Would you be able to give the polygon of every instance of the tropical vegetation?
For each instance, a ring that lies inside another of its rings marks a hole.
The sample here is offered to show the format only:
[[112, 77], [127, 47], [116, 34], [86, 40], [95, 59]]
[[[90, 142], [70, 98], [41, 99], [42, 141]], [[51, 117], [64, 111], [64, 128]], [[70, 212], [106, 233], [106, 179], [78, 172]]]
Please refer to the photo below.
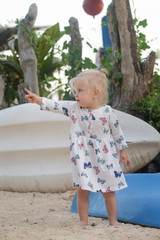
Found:
[[[69, 42], [64, 41], [61, 48], [58, 41], [65, 35], [70, 35], [70, 27], [65, 27], [64, 31], [60, 31], [59, 22], [53, 26], [49, 28], [41, 35], [37, 35], [35, 29], [31, 30], [30, 36], [37, 59], [37, 64], [39, 87], [39, 94], [47, 97], [51, 95], [55, 90], [59, 89], [59, 94], [61, 98], [66, 100], [73, 99], [69, 87], [69, 80], [76, 75], [82, 70], [84, 69], [97, 68], [90, 58], [79, 58], [80, 60], [76, 62], [76, 54], [74, 55], [76, 64], [73, 71], [71, 60], [74, 57], [70, 55], [69, 46]], [[4, 96], [6, 105], [5, 107], [9, 107], [15, 104], [19, 104], [20, 102], [18, 91], [18, 85], [24, 82], [23, 73], [20, 66], [19, 54], [17, 40], [15, 40], [14, 49], [10, 48], [11, 54], [9, 55], [0, 55], [0, 70], [5, 78], [5, 92]], [[149, 92], [130, 107], [131, 111], [136, 115], [136, 114], [160, 131], [160, 76], [158, 70], [156, 70], [153, 75], [153, 81], [152, 88]], [[146, 19], [140, 22], [135, 16], [134, 22], [136, 31], [139, 54], [141, 59], [145, 50], [150, 48], [149, 43], [146, 39], [146, 36], [140, 30], [148, 25]], [[108, 76], [112, 85], [112, 74], [114, 62], [121, 58], [120, 51], [114, 60], [112, 57], [112, 48], [107, 48], [108, 55], [103, 56], [102, 64], [108, 71]], [[64, 83], [61, 77], [57, 77], [56, 72], [64, 71], [64, 75], [68, 83]], [[117, 71], [116, 75], [119, 80], [123, 77], [121, 73]], [[110, 93], [110, 105], [112, 102], [112, 93]], [[98, 49], [93, 48], [93, 52], [97, 53]], [[92, 47], [89, 43], [87, 43], [90, 48]], [[75, 51], [78, 55], [77, 49]]]

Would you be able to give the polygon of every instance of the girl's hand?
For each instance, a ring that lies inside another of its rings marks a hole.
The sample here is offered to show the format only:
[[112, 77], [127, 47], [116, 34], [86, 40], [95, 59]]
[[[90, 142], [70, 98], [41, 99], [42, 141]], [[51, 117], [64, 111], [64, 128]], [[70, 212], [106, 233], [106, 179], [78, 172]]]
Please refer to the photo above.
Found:
[[41, 105], [42, 101], [42, 98], [35, 94], [29, 91], [28, 89], [24, 88], [25, 92], [26, 92], [29, 94], [25, 96], [25, 97], [29, 103], [35, 103], [39, 105]]
[[124, 149], [120, 151], [120, 163], [124, 162], [124, 167], [130, 166], [129, 165], [131, 162], [129, 158], [128, 157], [126, 149]]

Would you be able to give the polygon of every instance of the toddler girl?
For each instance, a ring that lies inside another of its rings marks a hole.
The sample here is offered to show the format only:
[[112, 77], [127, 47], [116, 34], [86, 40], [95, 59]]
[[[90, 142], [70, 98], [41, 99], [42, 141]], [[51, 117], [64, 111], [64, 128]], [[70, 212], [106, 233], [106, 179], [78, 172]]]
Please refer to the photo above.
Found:
[[[44, 110], [61, 113], [67, 116], [71, 119], [70, 149], [72, 169], [73, 184], [77, 189], [77, 206], [80, 219], [80, 224], [84, 225], [88, 224], [88, 218], [89, 196], [90, 191], [95, 192], [101, 192], [104, 197], [110, 225], [118, 225], [117, 216], [117, 203], [115, 191], [120, 190], [127, 187], [123, 172], [119, 163], [125, 162], [124, 163], [125, 168], [130, 162], [126, 150], [127, 146], [119, 122], [113, 109], [108, 105], [106, 105], [108, 98], [108, 80], [106, 77], [106, 70], [96, 71], [98, 70], [86, 70], [70, 81], [71, 86], [74, 91], [76, 102], [55, 101], [40, 97], [25, 89], [25, 91], [29, 94], [25, 96], [29, 103], [36, 103], [40, 105], [42, 110]], [[118, 158], [117, 151], [118, 149], [120, 152], [120, 159]]]

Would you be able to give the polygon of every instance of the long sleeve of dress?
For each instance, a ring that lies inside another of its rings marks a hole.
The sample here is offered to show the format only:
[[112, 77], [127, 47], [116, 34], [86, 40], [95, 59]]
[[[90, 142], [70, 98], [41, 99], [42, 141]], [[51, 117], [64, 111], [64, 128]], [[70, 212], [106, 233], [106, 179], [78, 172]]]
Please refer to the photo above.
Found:
[[56, 101], [48, 99], [43, 97], [42, 99], [42, 103], [40, 107], [41, 110], [49, 111], [62, 114], [67, 116], [70, 117], [71, 117], [71, 110], [74, 103], [72, 102], [60, 101]]
[[111, 107], [110, 112], [109, 127], [110, 127], [111, 133], [114, 139], [115, 145], [117, 149], [117, 150], [121, 150], [126, 148], [128, 147], [126, 142], [125, 139], [124, 135], [120, 126], [119, 121], [115, 112]]

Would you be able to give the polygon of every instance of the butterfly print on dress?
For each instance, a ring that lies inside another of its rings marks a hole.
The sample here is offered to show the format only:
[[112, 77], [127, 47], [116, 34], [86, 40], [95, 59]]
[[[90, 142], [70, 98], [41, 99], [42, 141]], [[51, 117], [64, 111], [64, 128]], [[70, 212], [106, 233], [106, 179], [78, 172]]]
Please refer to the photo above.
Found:
[[102, 150], [105, 152], [103, 153], [108, 153], [108, 150], [106, 145], [105, 144]]
[[107, 122], [107, 119], [105, 117], [101, 117], [100, 119], [102, 122], [103, 127]]
[[73, 114], [71, 118], [74, 124], [75, 124], [77, 120], [77, 117], [76, 119], [74, 115]]
[[89, 163], [84, 163], [84, 169], [88, 168], [92, 168], [92, 166], [91, 162], [87, 162]]
[[118, 172], [119, 171], [114, 171], [114, 173], [116, 178], [121, 177], [122, 173], [122, 171]]
[[64, 107], [62, 107], [62, 109], [64, 113], [64, 115], [69, 116], [68, 111], [68, 109]]

